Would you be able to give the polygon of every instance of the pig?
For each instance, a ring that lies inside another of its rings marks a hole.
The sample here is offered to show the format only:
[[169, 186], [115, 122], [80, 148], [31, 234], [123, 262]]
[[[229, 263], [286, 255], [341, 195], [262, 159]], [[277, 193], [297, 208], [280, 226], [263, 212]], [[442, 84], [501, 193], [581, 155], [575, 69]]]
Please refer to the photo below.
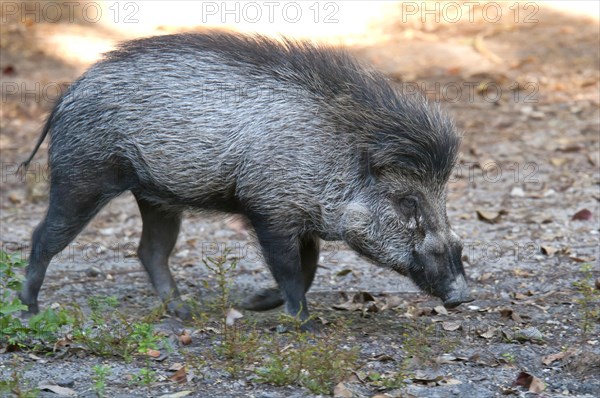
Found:
[[320, 240], [341, 240], [367, 260], [411, 278], [423, 291], [440, 298], [448, 308], [471, 300], [461, 259], [462, 243], [451, 227], [446, 212], [447, 183], [459, 152], [460, 138], [448, 116], [420, 95], [406, 95], [382, 74], [352, 57], [347, 50], [292, 39], [218, 32], [179, 34], [140, 39], [124, 43], [95, 64], [66, 90], [53, 109], [32, 154], [22, 165], [25, 169], [49, 133], [50, 182], [48, 211], [33, 233], [26, 279], [19, 297], [31, 313], [38, 312], [38, 295], [51, 259], [67, 246], [106, 203], [127, 190], [134, 194], [143, 223], [138, 255], [151, 283], [171, 313], [186, 320], [191, 312], [182, 300], [168, 265], [185, 210], [231, 213], [243, 216], [249, 222], [277, 286], [263, 288], [244, 300], [242, 307], [251, 310], [268, 310], [284, 304], [287, 312], [304, 320], [309, 318], [306, 296], [317, 270]]

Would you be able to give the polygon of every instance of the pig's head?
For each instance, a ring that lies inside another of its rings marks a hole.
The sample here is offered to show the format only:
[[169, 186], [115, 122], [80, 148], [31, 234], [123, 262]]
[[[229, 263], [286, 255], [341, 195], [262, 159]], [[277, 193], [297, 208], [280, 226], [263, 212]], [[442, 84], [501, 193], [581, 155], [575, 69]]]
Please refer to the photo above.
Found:
[[454, 307], [462, 303], [472, 301], [469, 295], [461, 258], [462, 252], [462, 244], [459, 238], [451, 229], [445, 212], [445, 199], [443, 195], [435, 195], [430, 192], [415, 189], [413, 185], [405, 185], [400, 190], [381, 182], [382, 188], [369, 197], [356, 198], [346, 209], [343, 220], [345, 240], [355, 251], [379, 265], [393, 269], [401, 274], [409, 276], [421, 289], [443, 300], [445, 306]]
[[342, 237], [355, 251], [379, 265], [390, 268], [410, 277], [422, 290], [440, 298], [446, 307], [455, 307], [462, 303], [471, 301], [461, 258], [462, 252], [462, 243], [451, 227], [446, 213], [446, 186], [457, 156], [460, 141], [451, 122], [436, 109], [431, 110], [423, 104], [409, 104], [408, 112], [416, 116], [410, 120], [401, 120], [393, 126], [387, 126], [385, 133], [371, 135], [371, 141], [364, 146], [369, 153], [358, 155], [361, 170], [360, 185], [344, 210], [341, 222]]

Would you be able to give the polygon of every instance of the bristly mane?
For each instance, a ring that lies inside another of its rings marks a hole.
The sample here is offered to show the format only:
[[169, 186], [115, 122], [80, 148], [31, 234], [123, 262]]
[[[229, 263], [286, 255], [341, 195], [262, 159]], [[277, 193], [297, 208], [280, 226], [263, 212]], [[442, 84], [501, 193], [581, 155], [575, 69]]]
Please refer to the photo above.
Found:
[[186, 54], [201, 57], [203, 52], [208, 52], [230, 65], [242, 68], [250, 75], [268, 76], [298, 88], [315, 97], [323, 106], [323, 110], [341, 133], [356, 135], [356, 145], [369, 153], [368, 157], [374, 168], [394, 167], [406, 172], [444, 184], [449, 177], [456, 160], [460, 144], [460, 140], [450, 119], [435, 105], [429, 105], [421, 94], [401, 94], [384, 75], [360, 63], [345, 50], [287, 38], [277, 40], [259, 35], [244, 35], [220, 32], [169, 35], [136, 40], [124, 44], [116, 50], [107, 54], [105, 59], [116, 62], [147, 53], [173, 54], [175, 58]]

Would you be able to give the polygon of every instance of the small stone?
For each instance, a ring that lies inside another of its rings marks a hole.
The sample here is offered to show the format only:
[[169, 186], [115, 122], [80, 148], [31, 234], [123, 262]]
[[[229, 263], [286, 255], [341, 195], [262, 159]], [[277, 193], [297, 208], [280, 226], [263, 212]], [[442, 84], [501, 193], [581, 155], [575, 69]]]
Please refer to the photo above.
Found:
[[101, 272], [98, 268], [94, 267], [89, 267], [85, 272], [86, 276], [94, 278], [95, 277], [99, 276], [101, 273]]
[[541, 120], [545, 118], [545, 114], [543, 112], [539, 111], [534, 111], [529, 114], [530, 119], [531, 118], [537, 120]]
[[510, 196], [515, 197], [524, 197], [525, 195], [525, 194], [524, 190], [520, 187], [515, 187], [511, 190], [510, 195]]

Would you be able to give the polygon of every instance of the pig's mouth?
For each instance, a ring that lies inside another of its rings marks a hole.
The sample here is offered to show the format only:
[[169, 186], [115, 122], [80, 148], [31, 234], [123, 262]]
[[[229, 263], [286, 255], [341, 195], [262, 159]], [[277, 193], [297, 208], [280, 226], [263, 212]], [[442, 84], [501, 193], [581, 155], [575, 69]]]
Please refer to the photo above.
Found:
[[[411, 278], [421, 289], [430, 294], [441, 299], [446, 308], [454, 308], [464, 303], [474, 302], [474, 298], [469, 293], [469, 289], [464, 275], [461, 271], [457, 274], [444, 276], [438, 274], [434, 276], [430, 275], [426, 275], [422, 268], [418, 271], [413, 268], [408, 272]], [[441, 282], [438, 278], [443, 279], [444, 277], [448, 278], [452, 278], [450, 283]]]
[[458, 275], [455, 279], [450, 285], [449, 291], [446, 295], [442, 296], [443, 303], [446, 308], [454, 308], [464, 303], [468, 303], [474, 301], [474, 298], [470, 296], [467, 284], [464, 275]]
[[467, 303], [474, 301], [473, 297], [467, 295], [466, 297], [462, 298], [450, 298], [446, 300], [442, 301], [445, 308], [449, 308], [449, 309], [458, 307], [460, 304]]

